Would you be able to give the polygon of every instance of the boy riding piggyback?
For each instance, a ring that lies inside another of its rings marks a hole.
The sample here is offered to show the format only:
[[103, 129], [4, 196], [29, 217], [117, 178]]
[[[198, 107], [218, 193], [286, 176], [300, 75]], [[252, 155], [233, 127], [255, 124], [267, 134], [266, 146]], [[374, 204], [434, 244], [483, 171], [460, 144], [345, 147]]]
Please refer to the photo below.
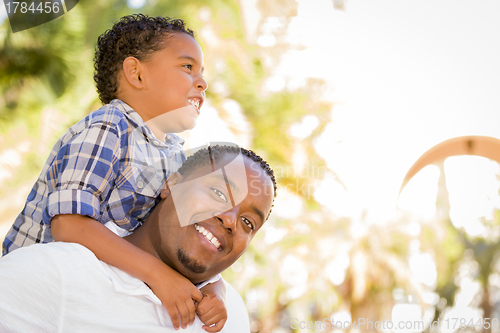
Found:
[[[162, 302], [169, 314], [175, 329], [193, 323], [196, 311], [210, 332], [220, 331], [226, 320], [223, 283], [215, 278], [200, 291], [191, 282], [157, 258], [122, 239], [103, 225], [108, 221], [131, 233], [142, 224], [158, 200], [161, 189], [167, 179], [185, 160], [181, 138], [174, 134], [194, 128], [204, 99], [207, 84], [203, 77], [203, 53], [191, 30], [187, 28], [182, 20], [159, 17], [150, 17], [141, 14], [124, 17], [98, 39], [94, 61], [95, 69], [94, 78], [100, 98], [105, 105], [71, 127], [56, 143], [28, 197], [24, 208], [16, 219], [3, 244], [3, 255], [23, 246], [54, 241], [75, 242], [87, 247], [101, 260], [120, 269], [145, 282]], [[210, 317], [198, 312], [197, 309], [210, 309]]]

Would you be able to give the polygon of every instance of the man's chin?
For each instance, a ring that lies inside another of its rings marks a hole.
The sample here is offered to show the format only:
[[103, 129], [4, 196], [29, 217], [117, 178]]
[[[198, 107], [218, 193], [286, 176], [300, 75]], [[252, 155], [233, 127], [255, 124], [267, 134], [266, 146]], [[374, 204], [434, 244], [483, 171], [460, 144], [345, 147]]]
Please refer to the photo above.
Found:
[[177, 257], [182, 266], [188, 271], [192, 273], [198, 274], [202, 274], [206, 272], [207, 271], [207, 267], [201, 264], [197, 261], [189, 256], [186, 252], [181, 249], [177, 249]]

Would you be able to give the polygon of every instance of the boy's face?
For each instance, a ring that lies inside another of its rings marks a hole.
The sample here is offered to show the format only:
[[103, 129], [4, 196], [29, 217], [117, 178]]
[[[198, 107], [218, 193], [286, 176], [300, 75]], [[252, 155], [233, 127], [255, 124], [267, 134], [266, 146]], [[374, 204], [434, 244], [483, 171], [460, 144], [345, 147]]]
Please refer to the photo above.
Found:
[[[174, 186], [165, 200], [161, 202], [156, 209], [160, 209], [160, 217], [151, 237], [153, 245], [162, 260], [194, 282], [202, 281], [223, 271], [236, 261], [246, 250], [250, 242], [266, 220], [272, 205], [274, 189], [269, 177], [260, 165], [248, 158], [244, 157], [243, 178], [236, 174], [231, 175], [231, 170], [226, 168], [227, 183], [221, 184], [217, 170], [213, 173], [211, 165], [199, 167], [182, 180], [182, 184], [187, 183], [186, 187], [180, 189]], [[172, 199], [180, 191], [184, 192], [180, 194], [186, 206], [190, 208], [189, 219], [192, 224], [182, 227], [178, 217], [178, 208]], [[230, 202], [228, 211], [218, 207], [221, 201]], [[242, 200], [238, 200], [238, 190], [245, 188], [246, 195]], [[204, 217], [208, 211], [216, 213], [209, 218]], [[205, 220], [199, 220], [202, 215]], [[225, 162], [230, 162], [230, 157]], [[216, 240], [211, 239], [216, 236]]]
[[199, 45], [193, 37], [184, 33], [174, 33], [166, 39], [166, 47], [152, 54], [151, 58], [142, 62], [142, 72], [141, 79], [144, 85], [143, 107], [138, 111], [145, 122], [152, 121], [158, 128], [166, 133], [179, 132], [191, 129], [196, 125], [196, 121], [205, 97], [206, 83], [202, 76], [204, 69], [203, 54]]

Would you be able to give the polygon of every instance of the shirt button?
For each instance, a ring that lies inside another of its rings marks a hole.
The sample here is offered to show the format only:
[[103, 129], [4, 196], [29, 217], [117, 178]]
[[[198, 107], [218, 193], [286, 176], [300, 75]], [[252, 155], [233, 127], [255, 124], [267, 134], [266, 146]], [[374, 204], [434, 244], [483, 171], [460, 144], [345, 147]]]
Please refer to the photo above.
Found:
[[137, 187], [140, 189], [144, 187], [144, 183], [140, 181], [137, 183]]
[[156, 145], [159, 145], [161, 143], [157, 140], [155, 140], [152, 142]]

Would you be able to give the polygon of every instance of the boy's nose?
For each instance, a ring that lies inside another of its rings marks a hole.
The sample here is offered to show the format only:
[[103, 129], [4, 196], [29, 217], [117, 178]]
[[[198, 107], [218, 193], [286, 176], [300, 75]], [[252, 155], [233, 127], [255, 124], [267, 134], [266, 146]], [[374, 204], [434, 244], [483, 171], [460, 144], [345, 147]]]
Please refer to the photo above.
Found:
[[206, 81], [203, 77], [200, 76], [196, 83], [195, 83], [197, 88], [201, 90], [201, 91], [205, 91], [208, 87], [208, 85]]

